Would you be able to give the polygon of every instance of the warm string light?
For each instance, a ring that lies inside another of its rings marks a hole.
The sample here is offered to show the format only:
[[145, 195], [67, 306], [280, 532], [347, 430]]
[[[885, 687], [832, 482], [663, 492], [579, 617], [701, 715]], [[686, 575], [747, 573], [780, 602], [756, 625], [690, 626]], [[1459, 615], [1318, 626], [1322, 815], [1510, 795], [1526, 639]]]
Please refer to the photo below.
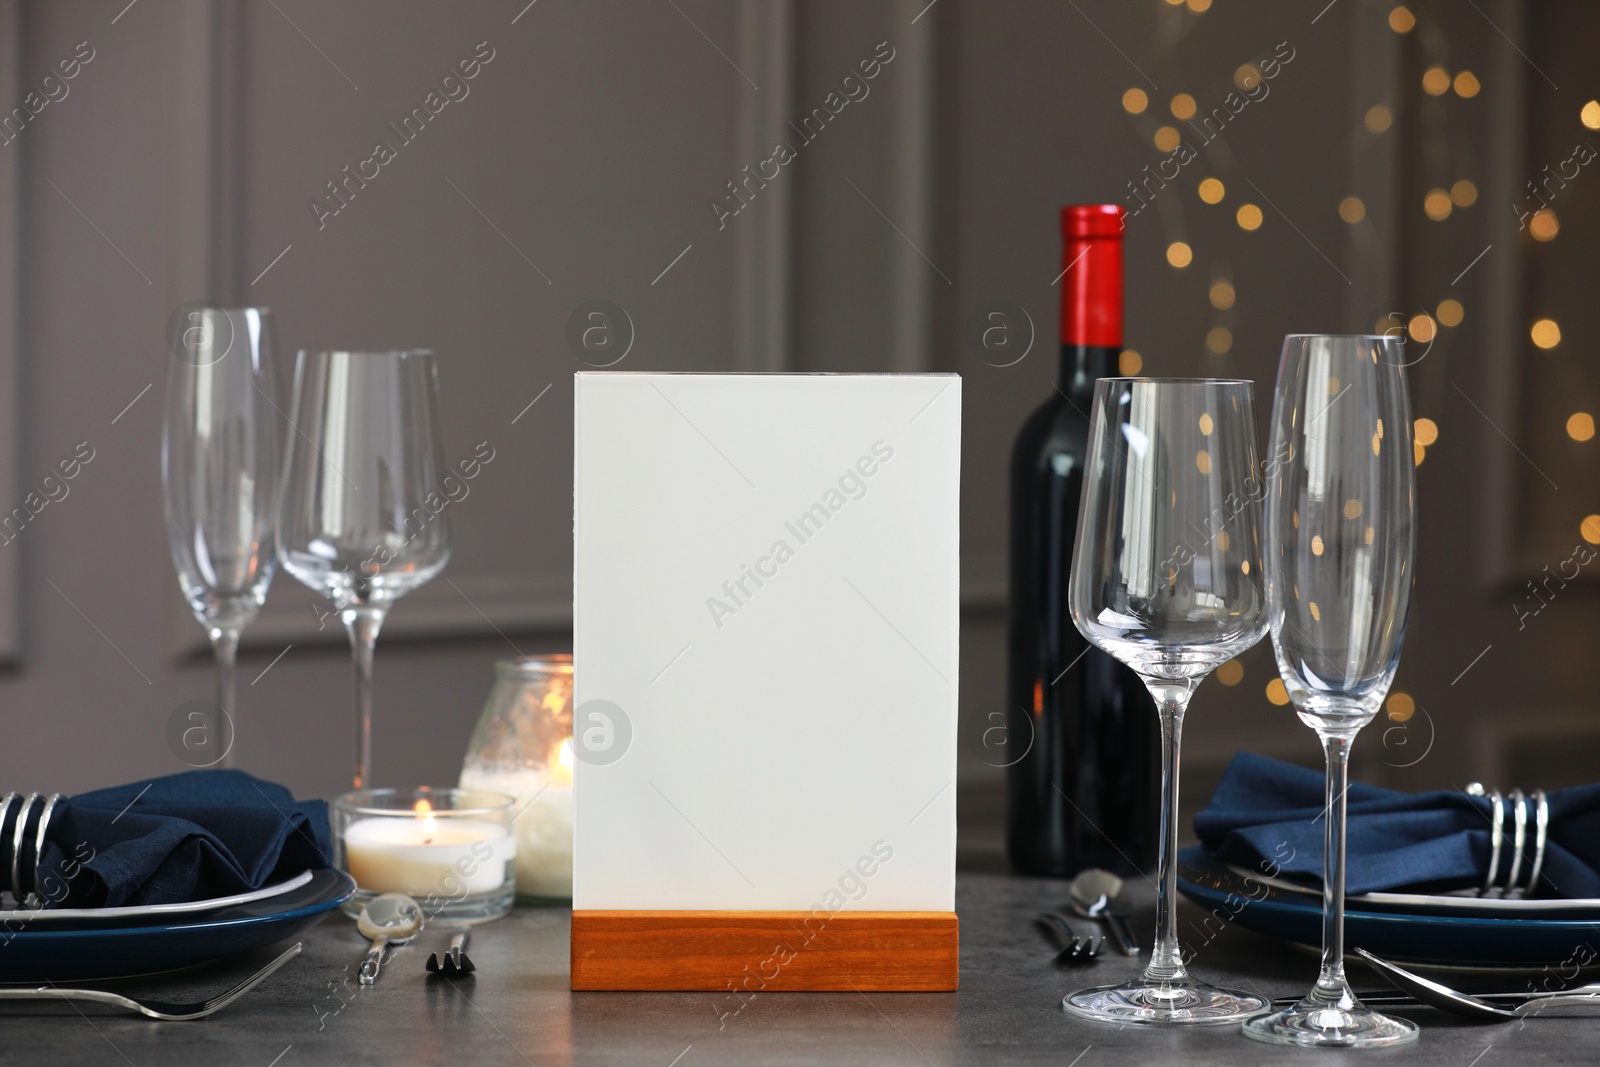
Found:
[[[1431, 187], [1423, 197], [1423, 212], [1431, 221], [1444, 222], [1457, 210], [1473, 207], [1480, 195], [1472, 180], [1460, 177], [1448, 187]], [[1484, 89], [1480, 80], [1469, 68], [1451, 73], [1443, 63], [1431, 63], [1422, 74], [1422, 90], [1433, 98], [1452, 92], [1463, 101], [1476, 98]], [[1404, 333], [1418, 343], [1432, 343], [1439, 329], [1459, 326], [1466, 316], [1462, 303], [1452, 298], [1440, 301], [1433, 315], [1418, 313], [1405, 322]], [[1531, 216], [1527, 227], [1533, 240], [1544, 243], [1554, 240], [1561, 228], [1555, 210], [1545, 207]], [[1422, 418], [1414, 422], [1414, 463], [1421, 465], [1428, 449], [1438, 441], [1438, 426], [1430, 419]], [[1553, 318], [1540, 318], [1530, 326], [1530, 338], [1539, 349], [1552, 350], [1561, 343], [1560, 327]], [[1364, 127], [1375, 136], [1392, 129], [1395, 112], [1387, 103], [1375, 103], [1363, 115]], [[1207, 294], [1214, 310], [1230, 311], [1237, 299], [1233, 282], [1226, 277], [1213, 279]], [[1593, 415], [1579, 411], [1567, 418], [1567, 435], [1579, 443], [1593, 439], [1595, 431]], [[1257, 204], [1241, 203], [1234, 212], [1236, 225], [1247, 233], [1262, 227], [1265, 216]], [[1406, 4], [1392, 7], [1387, 20], [1392, 31], [1403, 36], [1416, 29], [1417, 17]], [[1343, 197], [1336, 208], [1341, 219], [1351, 226], [1366, 220], [1367, 206], [1359, 196]], [[1218, 325], [1207, 331], [1206, 346], [1214, 355], [1229, 353], [1235, 340], [1230, 328]], [[1171, 241], [1166, 248], [1167, 263], [1175, 269], [1186, 269], [1194, 260], [1194, 251], [1186, 241]], [[1199, 107], [1191, 93], [1177, 93], [1167, 104], [1172, 116], [1180, 122], [1192, 119]], [[1198, 182], [1197, 195], [1207, 205], [1221, 204], [1227, 195], [1223, 181], [1209, 176]], [[1151, 102], [1146, 91], [1133, 86], [1122, 93], [1122, 108], [1131, 115], [1145, 114]], [[1183, 141], [1176, 127], [1162, 124], [1151, 138], [1160, 151], [1172, 153]], [[1404, 693], [1395, 693], [1386, 708], [1392, 721], [1405, 722], [1414, 711], [1414, 702]], [[1252, 62], [1238, 66], [1233, 80], [1240, 89], [1249, 89], [1261, 80], [1261, 70]], [[1580, 122], [1590, 130], [1600, 130], [1600, 100], [1589, 100], [1580, 108]], [[1128, 348], [1119, 355], [1119, 372], [1134, 376], [1144, 368], [1139, 352]], [[1588, 515], [1579, 526], [1586, 540], [1600, 545], [1600, 515]], [[1243, 667], [1231, 660], [1216, 671], [1223, 684], [1234, 685], [1243, 677]], [[1212, 0], [1165, 0], [1167, 5], [1201, 14], [1210, 8]], [[1275, 704], [1289, 703], [1282, 682], [1274, 678], [1267, 686], [1267, 697]], [[1394, 329], [1393, 317], [1384, 317], [1376, 327], [1384, 333]], [[1197, 466], [1207, 467], [1210, 457], [1202, 451], [1196, 458]], [[1381, 448], [1381, 433], [1374, 437], [1374, 450]]]
[[1558, 324], [1552, 318], [1542, 318], [1535, 321], [1530, 328], [1530, 336], [1534, 344], [1541, 349], [1548, 350], [1555, 348], [1561, 341], [1561, 332]]
[[1560, 229], [1559, 219], [1555, 211], [1550, 208], [1544, 208], [1535, 213], [1528, 222], [1528, 228], [1532, 237], [1539, 242], [1549, 242], [1556, 237]]

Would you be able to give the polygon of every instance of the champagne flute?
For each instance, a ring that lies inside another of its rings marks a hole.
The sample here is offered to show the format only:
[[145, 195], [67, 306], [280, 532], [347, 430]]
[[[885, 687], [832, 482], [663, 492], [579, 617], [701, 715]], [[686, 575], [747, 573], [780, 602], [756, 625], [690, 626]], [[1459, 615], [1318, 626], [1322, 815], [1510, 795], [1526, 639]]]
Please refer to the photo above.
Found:
[[1403, 343], [1396, 337], [1298, 335], [1285, 340], [1277, 383], [1268, 478], [1266, 572], [1272, 638], [1281, 677], [1300, 719], [1319, 734], [1327, 760], [1323, 949], [1320, 974], [1311, 992], [1295, 1006], [1245, 1023], [1246, 1035], [1268, 1042], [1323, 1047], [1372, 1047], [1399, 1044], [1417, 1038], [1416, 1025], [1366, 1009], [1351, 992], [1343, 968], [1346, 794], [1349, 749], [1357, 732], [1377, 714], [1394, 677], [1402, 644], [1414, 562], [1415, 466]]
[[289, 442], [278, 519], [278, 548], [283, 567], [303, 584], [332, 599], [349, 634], [355, 669], [356, 703], [355, 789], [371, 788], [371, 668], [375, 641], [392, 602], [438, 575], [450, 557], [451, 535], [437, 407], [437, 375], [430, 350], [367, 352], [301, 350], [297, 361]]
[[271, 315], [266, 308], [227, 309], [191, 303], [174, 315], [169, 340], [170, 362], [162, 448], [162, 473], [169, 546], [183, 596], [210, 638], [216, 662], [216, 703], [221, 710], [211, 762], [231, 766], [237, 716], [235, 666], [240, 634], [262, 608], [274, 570], [273, 496], [276, 490], [278, 450], [273, 394], [273, 336]]
[[1266, 632], [1265, 596], [1261, 588], [1260, 525], [1252, 382], [1204, 379], [1105, 378], [1096, 383], [1069, 601], [1074, 623], [1086, 639], [1135, 670], [1154, 698], [1160, 719], [1163, 759], [1156, 941], [1144, 974], [1126, 984], [1088, 989], [1066, 996], [1063, 1007], [1080, 1016], [1115, 1023], [1196, 1024], [1238, 1021], [1269, 1006], [1262, 998], [1205, 984], [1189, 976], [1177, 944], [1175, 911], [1179, 749], [1183, 716], [1197, 684], [1217, 666], [1255, 645]]

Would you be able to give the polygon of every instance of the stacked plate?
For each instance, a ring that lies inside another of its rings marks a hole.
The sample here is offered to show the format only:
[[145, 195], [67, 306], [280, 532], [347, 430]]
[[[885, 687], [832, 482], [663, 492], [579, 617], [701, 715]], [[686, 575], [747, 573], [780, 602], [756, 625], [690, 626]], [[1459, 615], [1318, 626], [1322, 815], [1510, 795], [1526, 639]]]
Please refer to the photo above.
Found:
[[157, 973], [192, 966], [237, 953], [255, 950], [295, 936], [354, 895], [355, 883], [341, 871], [326, 869], [309, 871], [257, 891], [189, 903], [109, 908], [0, 911], [0, 983], [101, 979]]
[[[1349, 948], [1360, 947], [1391, 961], [1417, 965], [1486, 968], [1565, 968], [1572, 973], [1595, 964], [1600, 943], [1600, 899], [1514, 899], [1460, 895], [1372, 893], [1346, 897], [1345, 942]], [[1225, 864], [1195, 846], [1179, 854], [1179, 889], [1223, 924], [1236, 921], [1242, 926], [1313, 948], [1320, 948], [1322, 936], [1322, 890]]]

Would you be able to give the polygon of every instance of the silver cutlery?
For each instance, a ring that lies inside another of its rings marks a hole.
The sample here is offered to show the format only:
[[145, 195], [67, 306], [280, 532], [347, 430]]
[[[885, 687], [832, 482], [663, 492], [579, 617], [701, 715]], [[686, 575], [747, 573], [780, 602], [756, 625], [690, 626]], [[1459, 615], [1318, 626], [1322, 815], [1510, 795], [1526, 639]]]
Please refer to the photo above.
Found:
[[1063, 917], [1053, 912], [1040, 912], [1035, 923], [1052, 934], [1058, 947], [1053, 963], [1089, 962], [1098, 957], [1103, 949], [1105, 938], [1080, 938]]
[[372, 898], [361, 911], [357, 923], [358, 931], [371, 941], [371, 946], [359, 968], [358, 979], [360, 984], [367, 985], [374, 983], [380, 971], [388, 944], [402, 945], [413, 939], [425, 926], [426, 920], [419, 904], [412, 898], [403, 894], [389, 893]]
[[426, 972], [442, 974], [448, 976], [456, 974], [469, 974], [475, 972], [475, 966], [465, 952], [465, 948], [470, 935], [470, 928], [463, 928], [452, 936], [448, 950], [441, 961], [439, 954], [431, 953], [425, 965]]
[[1124, 883], [1118, 876], [1102, 869], [1092, 868], [1081, 872], [1074, 878], [1070, 886], [1071, 906], [1078, 915], [1099, 922], [1105, 922], [1123, 954], [1130, 956], [1138, 955], [1140, 950], [1125, 920], [1128, 907], [1128, 897]]
[[254, 988], [302, 951], [302, 943], [296, 943], [256, 973], [220, 995], [204, 1001], [188, 1003], [134, 998], [102, 990], [82, 988], [71, 988], [49, 985], [32, 988], [0, 988], [0, 999], [23, 1000], [68, 1000], [93, 1002], [125, 1008], [157, 1020], [180, 1021], [204, 1018], [222, 1009]]
[[1419, 1002], [1459, 1016], [1484, 1020], [1504, 1020], [1518, 1018], [1532, 1009], [1551, 1004], [1582, 1003], [1600, 1004], [1600, 983], [1562, 991], [1509, 994], [1495, 994], [1485, 997], [1466, 994], [1421, 976], [1380, 958], [1358, 947], [1354, 952], [1386, 979]]

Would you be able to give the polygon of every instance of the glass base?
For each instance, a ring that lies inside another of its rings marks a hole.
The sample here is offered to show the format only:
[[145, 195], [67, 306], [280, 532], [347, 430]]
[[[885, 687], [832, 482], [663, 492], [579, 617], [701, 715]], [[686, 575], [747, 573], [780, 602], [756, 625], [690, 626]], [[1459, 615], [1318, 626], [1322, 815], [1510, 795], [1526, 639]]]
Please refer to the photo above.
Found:
[[1415, 1040], [1419, 1034], [1419, 1027], [1410, 1021], [1387, 1016], [1366, 1008], [1350, 997], [1338, 1004], [1308, 997], [1290, 1008], [1249, 1020], [1243, 1024], [1244, 1035], [1264, 1042], [1309, 1047], [1373, 1048], [1403, 1044]]
[[1063, 999], [1063, 1008], [1072, 1014], [1102, 1022], [1166, 1025], [1202, 1025], [1238, 1022], [1266, 1010], [1270, 1005], [1261, 998], [1241, 992], [1219, 988], [1186, 977], [1175, 982], [1155, 982], [1141, 978], [1119, 986], [1096, 987], [1071, 994]]

